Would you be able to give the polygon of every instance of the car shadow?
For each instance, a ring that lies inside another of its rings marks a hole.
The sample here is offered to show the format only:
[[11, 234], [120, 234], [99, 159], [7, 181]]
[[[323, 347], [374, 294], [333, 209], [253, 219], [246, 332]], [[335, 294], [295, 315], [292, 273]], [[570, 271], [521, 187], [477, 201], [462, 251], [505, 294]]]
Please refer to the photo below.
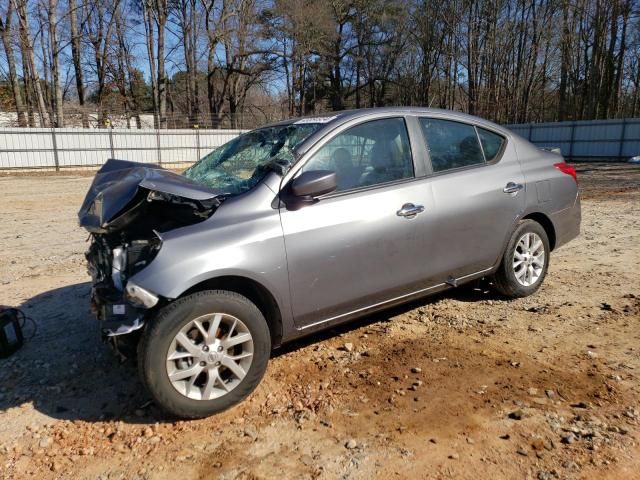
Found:
[[[36, 410], [47, 416], [58, 419], [90, 421], [115, 420], [139, 424], [174, 421], [153, 404], [138, 377], [134, 360], [122, 362], [110, 346], [102, 341], [95, 316], [89, 310], [90, 282], [85, 282], [53, 289], [34, 296], [17, 307], [33, 320], [37, 328], [34, 333], [33, 322], [26, 322], [24, 330], [25, 345], [10, 357], [0, 360], [0, 412], [32, 403]], [[435, 302], [444, 297], [470, 302], [499, 298], [490, 290], [472, 285], [450, 290], [367, 316], [305, 337], [274, 350], [273, 356], [279, 356], [377, 322], [384, 322], [422, 306]]]
[[148, 423], [162, 420], [162, 414], [150, 405], [149, 398], [138, 378], [135, 366], [131, 361], [121, 364], [118, 358], [101, 338], [95, 317], [89, 310], [90, 283], [86, 282], [53, 289], [34, 296], [17, 307], [34, 322], [26, 321], [24, 331], [25, 342], [22, 348], [8, 358], [0, 360], [0, 412], [32, 403], [34, 409], [50, 417], [59, 419], [93, 421], [115, 419], [135, 423]]
[[387, 322], [400, 315], [436, 302], [444, 298], [454, 299], [463, 302], [473, 303], [484, 300], [507, 300], [507, 298], [494, 291], [487, 280], [482, 279], [437, 293], [368, 315], [358, 319], [346, 322], [292, 341], [275, 350], [272, 357], [277, 357], [354, 330], [380, 322]]

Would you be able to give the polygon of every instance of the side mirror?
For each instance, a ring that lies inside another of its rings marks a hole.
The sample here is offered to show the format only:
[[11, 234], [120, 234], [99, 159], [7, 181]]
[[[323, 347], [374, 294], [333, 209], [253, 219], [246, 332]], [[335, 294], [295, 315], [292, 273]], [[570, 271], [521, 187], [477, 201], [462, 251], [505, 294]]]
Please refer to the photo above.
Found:
[[309, 171], [303, 173], [292, 182], [291, 187], [291, 191], [295, 197], [305, 197], [310, 200], [314, 198], [334, 191], [337, 187], [336, 173], [328, 170], [315, 170]]

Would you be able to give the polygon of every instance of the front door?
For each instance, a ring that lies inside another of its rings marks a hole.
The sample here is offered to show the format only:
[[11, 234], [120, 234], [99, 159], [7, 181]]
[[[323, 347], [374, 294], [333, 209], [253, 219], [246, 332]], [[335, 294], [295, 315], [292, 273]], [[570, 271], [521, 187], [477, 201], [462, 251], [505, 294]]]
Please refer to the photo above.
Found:
[[337, 174], [338, 190], [312, 205], [293, 211], [281, 208], [281, 221], [285, 240], [293, 313], [296, 325], [300, 327], [336, 318], [405, 294], [424, 284], [425, 265], [417, 255], [424, 244], [424, 234], [428, 220], [425, 209], [431, 201], [430, 182], [415, 178], [411, 151], [404, 118], [386, 118], [356, 125], [333, 137], [310, 158], [301, 171], [332, 170]]

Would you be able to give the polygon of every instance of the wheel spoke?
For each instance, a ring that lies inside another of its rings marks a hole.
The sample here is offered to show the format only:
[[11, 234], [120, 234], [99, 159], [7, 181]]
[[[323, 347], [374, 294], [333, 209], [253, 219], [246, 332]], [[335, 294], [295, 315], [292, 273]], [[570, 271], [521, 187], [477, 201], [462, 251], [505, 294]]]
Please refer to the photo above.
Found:
[[241, 380], [245, 377], [246, 373], [244, 369], [237, 363], [229, 357], [225, 357], [222, 361], [222, 365], [229, 369], [237, 378]]
[[197, 363], [191, 367], [184, 369], [180, 369], [176, 371], [169, 375], [170, 380], [174, 382], [186, 379], [186, 378], [195, 377], [200, 374], [203, 368], [199, 363]]
[[531, 248], [532, 254], [535, 254], [540, 248], [543, 245], [541, 240], [539, 238], [533, 245]]
[[216, 373], [217, 377], [217, 381], [222, 387], [226, 392], [229, 392], [230, 390], [229, 386], [220, 376], [219, 370], [217, 370]]
[[176, 342], [180, 344], [184, 348], [193, 356], [195, 357], [199, 355], [200, 351], [196, 345], [182, 332], [179, 332], [175, 338]]
[[218, 369], [214, 368], [207, 371], [207, 381], [205, 385], [203, 390], [202, 395], [203, 400], [207, 400], [211, 398], [216, 381], [218, 377]]
[[175, 351], [168, 356], [168, 360], [177, 360], [185, 358], [193, 358], [193, 355], [189, 352], [183, 352], [175, 350]]
[[220, 313], [214, 315], [212, 319], [210, 320], [208, 332], [208, 338], [211, 340], [215, 339], [217, 335], [217, 330], [219, 329], [222, 318], [222, 314], [218, 314]]
[[197, 320], [194, 320], [193, 323], [202, 336], [205, 342], [208, 342], [208, 333], [205, 329], [201, 322]]
[[231, 327], [230, 327], [228, 332], [227, 334], [227, 338], [230, 338], [233, 334], [235, 331], [237, 324], [238, 320], [236, 319], [235, 318]]
[[254, 353], [250, 352], [246, 352], [233, 356], [227, 356], [231, 359], [235, 361], [240, 360], [246, 358], [252, 357]]
[[226, 339], [222, 342], [224, 347], [227, 349], [237, 345], [239, 345], [252, 340], [251, 334], [247, 333], [242, 333]]
[[541, 259], [537, 257], [534, 257], [532, 263], [540, 267], [541, 270], [544, 266], [544, 258]]
[[202, 370], [202, 366], [199, 372], [190, 377], [190, 379], [186, 382], [185, 387], [185, 394], [188, 396], [195, 383], [195, 382]]

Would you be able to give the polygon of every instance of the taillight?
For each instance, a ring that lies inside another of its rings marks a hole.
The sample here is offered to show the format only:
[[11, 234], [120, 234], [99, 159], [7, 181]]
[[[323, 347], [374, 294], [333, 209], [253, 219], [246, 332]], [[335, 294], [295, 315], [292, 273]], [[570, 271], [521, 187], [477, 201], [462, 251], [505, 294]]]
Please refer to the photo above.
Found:
[[569, 175], [573, 178], [576, 183], [578, 183], [577, 177], [577, 173], [574, 167], [566, 163], [562, 162], [554, 164], [554, 167], [559, 170], [563, 173]]

